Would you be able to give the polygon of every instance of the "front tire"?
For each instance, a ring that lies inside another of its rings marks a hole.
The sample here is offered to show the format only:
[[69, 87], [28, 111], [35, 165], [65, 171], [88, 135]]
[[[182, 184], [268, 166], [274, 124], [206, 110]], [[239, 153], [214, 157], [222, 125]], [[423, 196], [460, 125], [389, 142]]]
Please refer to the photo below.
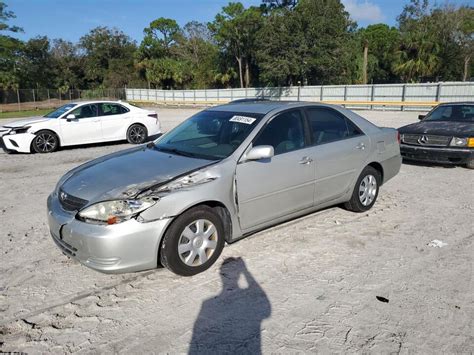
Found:
[[140, 124], [132, 124], [127, 131], [127, 141], [131, 144], [142, 144], [146, 141], [148, 137], [148, 133], [146, 127]]
[[53, 152], [57, 150], [59, 146], [59, 138], [54, 132], [46, 130], [41, 131], [37, 132], [35, 137], [32, 142], [32, 146], [33, 150], [37, 153], [49, 153]]
[[470, 159], [466, 164], [466, 167], [469, 169], [474, 169], [474, 158]]
[[370, 166], [366, 166], [361, 173], [356, 183], [350, 200], [344, 204], [344, 207], [349, 210], [358, 213], [367, 211], [372, 208], [378, 196], [379, 191], [379, 187], [382, 181], [380, 172], [374, 168]]
[[224, 246], [224, 228], [222, 220], [216, 212], [211, 208], [207, 206], [198, 206], [187, 211], [178, 217], [173, 222], [164, 235], [160, 251], [160, 263], [174, 273], [183, 276], [191, 276], [203, 272], [213, 265], [220, 255]]

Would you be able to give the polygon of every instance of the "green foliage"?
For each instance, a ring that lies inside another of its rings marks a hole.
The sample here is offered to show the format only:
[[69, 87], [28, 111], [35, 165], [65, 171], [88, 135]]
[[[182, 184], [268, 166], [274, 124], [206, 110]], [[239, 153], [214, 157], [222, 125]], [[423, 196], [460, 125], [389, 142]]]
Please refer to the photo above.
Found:
[[7, 6], [4, 1], [0, 1], [0, 88], [8, 89], [9, 88], [18, 88], [20, 80], [17, 71], [16, 59], [22, 46], [22, 42], [8, 35], [9, 32], [22, 32], [23, 30], [17, 26], [10, 26], [7, 22], [16, 17], [13, 12], [6, 10]]
[[11, 19], [17, 18], [16, 17], [16, 15], [11, 11], [6, 10], [7, 6], [5, 2], [0, 0], [0, 31], [19, 32], [23, 32], [23, 28], [16, 26], [9, 26], [7, 22]]
[[209, 28], [218, 44], [226, 55], [235, 58], [238, 69], [241, 87], [249, 87], [251, 84], [250, 71], [251, 73], [251, 64], [254, 59], [254, 55], [256, 50], [257, 34], [263, 23], [263, 19], [261, 9], [257, 7], [251, 7], [247, 9], [239, 2], [230, 2], [227, 6], [223, 7], [221, 12], [217, 14], [213, 22], [209, 24]]
[[410, 82], [444, 80], [469, 80], [472, 76], [474, 48], [474, 10], [473, 6], [434, 5], [428, 0], [410, 0], [398, 18], [398, 27], [377, 24], [358, 29], [347, 13], [341, 0], [263, 0], [259, 7], [253, 6], [246, 8], [241, 2], [231, 2], [224, 6], [210, 23], [190, 22], [181, 28], [175, 20], [161, 17], [151, 22], [143, 31], [144, 36], [139, 46], [120, 30], [103, 27], [94, 28], [76, 43], [39, 36], [23, 42], [12, 36], [22, 28], [10, 23], [16, 17], [7, 7], [4, 1], [0, 0], [0, 89], [56, 87], [65, 93], [72, 89], [90, 89], [92, 95], [106, 87], [143, 86], [172, 89], [179, 88], [193, 88], [303, 85], [332, 84]]
[[336, 84], [349, 82], [351, 75], [350, 67], [351, 57], [350, 44], [352, 30], [354, 25], [348, 14], [339, 0], [300, 0], [293, 10], [286, 8], [277, 8], [269, 14], [263, 27], [259, 34], [259, 43], [257, 52], [258, 64], [261, 70], [261, 77], [265, 84], [274, 85], [295, 84], [299, 81], [304, 84]]
[[401, 33], [401, 43], [393, 64], [393, 71], [407, 81], [438, 80], [466, 80], [469, 75], [473, 51], [474, 35], [473, 27], [474, 8], [467, 6], [455, 7], [451, 5], [447, 5], [440, 7], [431, 7], [428, 1], [412, 0], [410, 4], [406, 6], [398, 19]]
[[368, 72], [367, 74], [368, 82], [381, 83], [393, 82], [397, 80], [391, 68], [396, 56], [395, 53], [398, 48], [400, 40], [400, 32], [394, 27], [390, 27], [385, 24], [375, 24], [358, 30], [355, 37], [358, 47], [357, 59], [356, 63], [358, 76], [356, 78], [356, 82], [362, 82], [362, 56], [364, 45], [368, 45]]
[[[84, 53], [84, 72], [85, 80], [92, 86], [102, 83], [107, 79], [114, 76], [127, 75], [127, 70], [133, 70], [133, 55], [136, 49], [135, 43], [126, 35], [123, 32], [116, 29], [110, 29], [106, 27], [97, 27], [81, 38], [79, 44]], [[116, 65], [118, 60], [121, 65]], [[114, 60], [115, 65], [111, 64]]]

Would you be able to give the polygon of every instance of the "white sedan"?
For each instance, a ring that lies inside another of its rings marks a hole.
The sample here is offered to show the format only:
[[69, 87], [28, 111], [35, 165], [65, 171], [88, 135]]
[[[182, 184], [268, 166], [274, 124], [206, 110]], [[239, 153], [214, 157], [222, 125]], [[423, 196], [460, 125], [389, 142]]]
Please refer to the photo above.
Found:
[[28, 153], [32, 152], [45, 153], [52, 152], [63, 146], [68, 146], [111, 141], [126, 140], [133, 144], [143, 144], [149, 136], [153, 136], [161, 133], [157, 112], [145, 110], [128, 103], [120, 101], [89, 101], [87, 102], [69, 103], [42, 117], [34, 117], [19, 121], [12, 122], [0, 127], [0, 145], [8, 152], [15, 152]]

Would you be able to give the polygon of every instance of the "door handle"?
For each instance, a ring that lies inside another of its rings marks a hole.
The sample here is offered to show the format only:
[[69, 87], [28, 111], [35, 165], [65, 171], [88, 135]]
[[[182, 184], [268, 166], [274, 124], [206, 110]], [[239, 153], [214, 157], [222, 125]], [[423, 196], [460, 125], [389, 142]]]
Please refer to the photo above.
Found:
[[359, 142], [358, 146], [357, 144], [355, 148], [360, 150], [364, 150], [365, 148], [365, 144], [361, 142], [360, 144]]
[[307, 165], [313, 162], [313, 161], [314, 160], [309, 157], [306, 156], [302, 158], [299, 162], [300, 164]]

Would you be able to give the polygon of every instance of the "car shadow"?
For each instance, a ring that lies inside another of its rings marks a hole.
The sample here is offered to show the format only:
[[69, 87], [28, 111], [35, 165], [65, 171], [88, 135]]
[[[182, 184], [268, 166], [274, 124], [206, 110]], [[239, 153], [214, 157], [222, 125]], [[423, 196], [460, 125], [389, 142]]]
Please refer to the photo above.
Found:
[[[263, 320], [271, 316], [271, 304], [266, 294], [248, 270], [242, 258], [227, 258], [223, 263], [220, 270], [220, 275], [222, 279], [222, 290], [220, 294], [204, 301], [194, 325], [192, 338], [188, 354], [200, 354], [245, 353], [258, 354], [262, 353], [261, 344], [261, 324]], [[247, 284], [242, 288], [242, 283]]]

